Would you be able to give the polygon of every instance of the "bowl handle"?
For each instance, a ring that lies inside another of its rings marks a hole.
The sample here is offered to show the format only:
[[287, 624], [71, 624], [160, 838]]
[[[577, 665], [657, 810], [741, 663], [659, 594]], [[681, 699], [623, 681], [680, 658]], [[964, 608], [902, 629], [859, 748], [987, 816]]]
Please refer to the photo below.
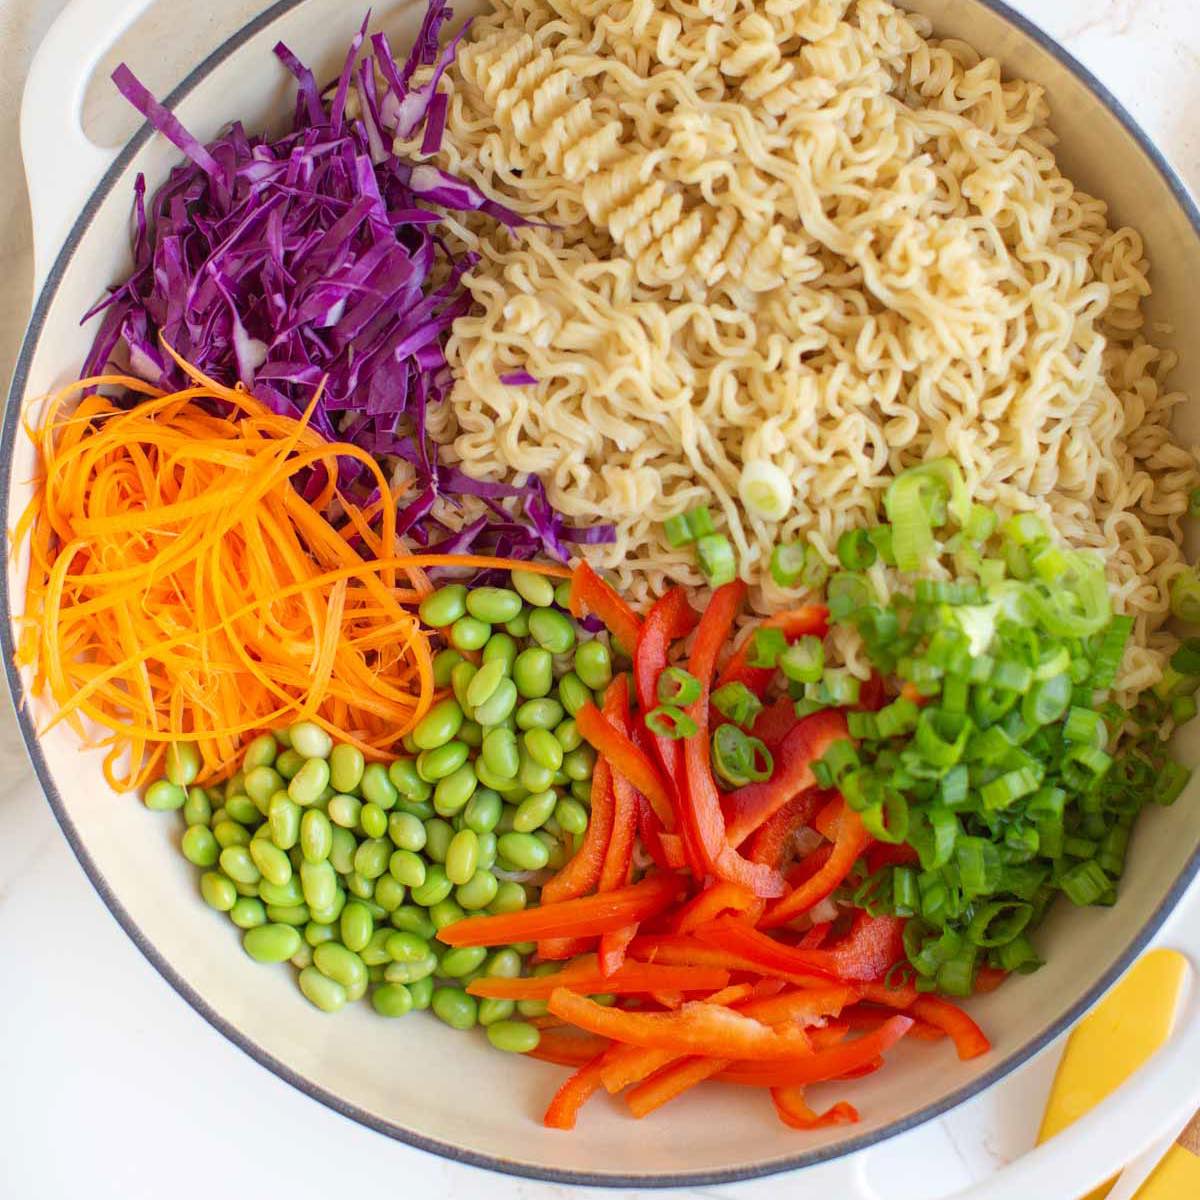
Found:
[[152, 4], [154, 0], [71, 0], [50, 28], [33, 59], [22, 98], [20, 136], [32, 213], [35, 294], [41, 289], [55, 257], [86, 200], [118, 153], [116, 148], [100, 148], [87, 137], [82, 127], [82, 108], [87, 87], [98, 63], [122, 34]]

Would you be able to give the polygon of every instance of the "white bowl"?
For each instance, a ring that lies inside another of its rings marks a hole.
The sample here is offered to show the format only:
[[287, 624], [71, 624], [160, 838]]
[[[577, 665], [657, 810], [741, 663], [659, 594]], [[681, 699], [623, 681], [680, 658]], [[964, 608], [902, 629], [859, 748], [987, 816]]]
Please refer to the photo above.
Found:
[[[544, 1130], [538, 1120], [561, 1069], [492, 1052], [481, 1038], [452, 1031], [425, 1014], [383, 1023], [364, 1005], [330, 1018], [301, 998], [289, 967], [259, 967], [240, 952], [234, 928], [198, 900], [195, 870], [178, 854], [178, 818], [148, 813], [132, 798], [109, 795], [95, 754], [83, 752], [67, 730], [36, 737], [37, 710], [25, 697], [26, 681], [13, 668], [13, 623], [23, 599], [24, 562], [17, 560], [3, 581], [3, 652], [33, 766], [70, 844], [107, 905], [149, 960], [202, 1015], [264, 1065], [323, 1103], [391, 1136], [454, 1158], [514, 1173], [573, 1182], [649, 1186], [726, 1181], [831, 1160], [883, 1140], [960, 1103], [1011, 1071], [1075, 1020], [1147, 945], [1196, 873], [1200, 786], [1193, 786], [1172, 809], [1150, 812], [1138, 826], [1119, 903], [1112, 910], [1057, 910], [1043, 936], [1049, 965], [969, 1005], [994, 1042], [990, 1055], [961, 1064], [950, 1047], [899, 1046], [888, 1071], [826, 1091], [853, 1095], [863, 1123], [800, 1136], [774, 1121], [763, 1096], [732, 1087], [706, 1086], [641, 1125], [602, 1098], [587, 1109], [574, 1135]], [[1058, 156], [1069, 176], [1110, 202], [1116, 219], [1142, 231], [1154, 267], [1151, 318], [1188, 332], [1200, 317], [1200, 214], [1166, 164], [1103, 87], [1042, 34], [1000, 4], [973, 0], [911, 0], [910, 7], [930, 15], [939, 34], [958, 37], [999, 58], [1007, 70], [1045, 85], [1061, 140]], [[153, 189], [178, 157], [175, 149], [143, 127], [112, 164], [68, 231], [40, 292], [14, 379], [3, 429], [4, 521], [10, 529], [28, 499], [35, 462], [18, 420], [23, 402], [72, 377], [91, 340], [77, 318], [128, 265], [128, 215], [134, 175], [144, 171]], [[270, 53], [281, 37], [321, 74], [333, 71], [356, 27], [362, 6], [338, 0], [285, 0], [230, 40], [187, 78], [169, 102], [192, 131], [206, 139], [234, 116], [252, 127], [276, 119], [291, 102], [292, 82]], [[55, 30], [33, 73], [23, 126], [43, 274], [60, 246], [54, 197], [72, 194], [72, 180], [108, 161], [84, 142], [75, 124], [78, 90], [63, 89], [62, 66], [93, 62], [143, 0], [75, 3]], [[1180, 437], [1200, 435], [1200, 353], [1188, 345], [1175, 381], [1196, 399], [1179, 418]], [[375, 18], [404, 45], [420, 13], [412, 0], [376, 6]], [[1194, 735], [1178, 747], [1185, 761], [1200, 761]], [[1161, 1079], [1179, 1087], [1178, 1067]]]

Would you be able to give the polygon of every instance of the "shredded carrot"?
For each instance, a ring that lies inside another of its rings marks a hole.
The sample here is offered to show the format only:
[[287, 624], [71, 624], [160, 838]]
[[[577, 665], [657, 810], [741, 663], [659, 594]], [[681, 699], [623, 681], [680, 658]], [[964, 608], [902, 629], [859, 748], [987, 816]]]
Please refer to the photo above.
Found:
[[[408, 554], [396, 530], [396, 494], [373, 457], [353, 444], [327, 442], [307, 424], [320, 392], [300, 420], [275, 414], [243, 389], [221, 387], [177, 358], [193, 385], [167, 395], [132, 377], [107, 376], [81, 381], [46, 399], [37, 427], [25, 424], [41, 460], [33, 498], [12, 532], [13, 546], [29, 545], [30, 565], [17, 662], [30, 670], [32, 695], [49, 698], [55, 708], [42, 730], [65, 720], [87, 743], [105, 748], [104, 774], [116, 791], [138, 788], [157, 772], [168, 744], [192, 740], [201, 754], [201, 784], [229, 772], [241, 744], [261, 729], [306, 718], [377, 760], [423, 716], [434, 698], [431, 649], [413, 607], [431, 588], [425, 568], [512, 567], [567, 578], [567, 568], [475, 555]], [[378, 491], [379, 500], [361, 510], [336, 488], [338, 458], [360, 462]], [[111, 385], [139, 396], [138, 404], [125, 408], [94, 390]], [[298, 474], [306, 475], [307, 495], [293, 483]]]

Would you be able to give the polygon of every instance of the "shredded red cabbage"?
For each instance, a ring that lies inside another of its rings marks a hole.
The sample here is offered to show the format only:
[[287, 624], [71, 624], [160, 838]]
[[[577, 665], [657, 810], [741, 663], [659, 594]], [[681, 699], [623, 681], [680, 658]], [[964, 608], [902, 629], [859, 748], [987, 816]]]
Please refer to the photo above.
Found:
[[[204, 372], [227, 385], [239, 381], [280, 414], [299, 415], [323, 378], [326, 386], [312, 423], [320, 432], [411, 463], [417, 484], [399, 515], [400, 526], [419, 544], [450, 551], [484, 551], [522, 558], [545, 552], [565, 560], [568, 544], [612, 541], [612, 526], [572, 529], [551, 506], [539, 478], [508, 484], [479, 481], [438, 460], [438, 448], [425, 429], [428, 406], [445, 402], [452, 379], [443, 348], [452, 323], [472, 302], [460, 281], [475, 259], [451, 253], [437, 230], [444, 210], [479, 211], [512, 226], [523, 220], [467, 183], [427, 164], [407, 163], [392, 151], [394, 135], [412, 136], [424, 123], [424, 152], [439, 148], [445, 121], [445, 96], [435, 89], [465, 31], [439, 50], [439, 32], [451, 13], [444, 0], [430, 0], [418, 37], [404, 65], [398, 64], [383, 33], [372, 36], [365, 54], [366, 22], [353, 41], [328, 105], [310, 71], [281, 43], [274, 52], [298, 82], [292, 130], [277, 140], [248, 135], [238, 122], [205, 147], [122, 66], [112, 74], [119, 91], [190, 160], [174, 169], [147, 207], [143, 177], [134, 185], [134, 272], [85, 316], [104, 315], [82, 373], [99, 374], [115, 355], [124, 355], [132, 372], [161, 387], [181, 387], [185, 380], [160, 343], [160, 337]], [[455, 531], [432, 515], [439, 499], [456, 507], [466, 495], [480, 499], [487, 513]], [[366, 486], [358, 464], [342, 460], [338, 485], [358, 497]], [[417, 88], [409, 83], [422, 65], [433, 66], [432, 78]], [[353, 84], [358, 113], [347, 115]]]

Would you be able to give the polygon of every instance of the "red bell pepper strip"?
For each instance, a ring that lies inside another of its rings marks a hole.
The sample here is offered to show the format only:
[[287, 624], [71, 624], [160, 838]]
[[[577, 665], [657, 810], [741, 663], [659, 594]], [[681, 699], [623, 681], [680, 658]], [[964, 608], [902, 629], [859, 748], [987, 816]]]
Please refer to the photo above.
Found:
[[663, 870], [681, 870], [689, 865], [684, 856], [682, 840], [678, 834], [665, 832], [661, 823], [646, 799], [638, 795], [638, 834], [644, 847], [659, 868]]
[[[639, 927], [637, 923], [631, 923], [616, 930], [605, 932], [599, 940], [598, 957], [602, 973], [607, 984], [607, 977], [620, 970], [625, 962], [628, 945], [636, 935]], [[604, 990], [608, 990], [607, 985]]]
[[795, 973], [805, 972], [835, 978], [830, 951], [801, 949], [786, 945], [735, 918], [723, 917], [694, 931], [699, 940], [756, 963], [761, 973], [774, 974], [780, 971]]
[[814, 791], [809, 791], [793, 798], [764, 823], [750, 839], [747, 856], [753, 861], [766, 863], [777, 869], [781, 869], [791, 848], [793, 839], [797, 832], [810, 824], [826, 793]]
[[542, 1028], [538, 1046], [527, 1052], [527, 1056], [558, 1065], [577, 1067], [582, 1066], [592, 1061], [612, 1046], [610, 1040], [583, 1033], [568, 1028]]
[[849, 737], [844, 713], [831, 709], [812, 714], [799, 722], [783, 741], [776, 759], [777, 766], [771, 778], [761, 783], [747, 785], [729, 794], [723, 803], [728, 843], [736, 847], [795, 796], [817, 785], [811, 765], [823, 757], [830, 744]]
[[823, 1113], [818, 1113], [807, 1105], [805, 1100], [803, 1088], [799, 1086], [771, 1088], [771, 1096], [779, 1119], [789, 1127], [802, 1130], [813, 1130], [836, 1125], [857, 1123], [860, 1119], [857, 1110], [848, 1102], [838, 1102]]
[[941, 1030], [952, 1038], [960, 1059], [967, 1060], [988, 1052], [991, 1048], [990, 1042], [976, 1023], [960, 1008], [939, 996], [917, 992], [910, 984], [893, 987], [876, 984], [860, 987], [864, 999], [895, 1009], [899, 1009]]
[[813, 1027], [808, 1031], [814, 1050], [820, 1050], [838, 1044], [846, 1038], [851, 1028], [850, 1024], [840, 1017], [836, 1020], [828, 1020], [823, 1025]]
[[574, 938], [564, 938], [544, 939], [538, 942], [536, 957], [537, 961], [565, 961], [589, 953], [596, 948], [596, 937], [576, 937]]
[[814, 875], [768, 909], [760, 924], [763, 929], [775, 928], [808, 911], [834, 891], [848, 875], [858, 857], [871, 841], [857, 813], [844, 805], [833, 850], [826, 864]]
[[[844, 1009], [839, 1018], [851, 1029], [868, 1030], [876, 1028], [887, 1019], [888, 1010], [869, 1004], [857, 1004]], [[913, 1018], [913, 1024], [907, 1035], [910, 1039], [933, 1041], [944, 1039], [946, 1035], [944, 1031], [922, 1020]]]
[[638, 1083], [663, 1067], [678, 1060], [680, 1056], [674, 1051], [634, 1045], [615, 1045], [608, 1057], [602, 1071], [602, 1083], [610, 1094], [616, 1094], [628, 1086]]
[[605, 759], [598, 759], [593, 770], [590, 820], [579, 849], [561, 870], [544, 884], [541, 893], [541, 904], [553, 904], [584, 895], [596, 887], [599, 881], [612, 832], [614, 816], [614, 799], [611, 770]]
[[824, 950], [830, 957], [834, 973], [840, 980], [869, 981], [882, 979], [895, 963], [904, 960], [903, 931], [906, 919], [889, 916], [873, 916], [861, 910], [856, 913], [850, 929], [843, 937]]
[[622, 730], [617, 727], [589, 702], [577, 711], [575, 719], [580, 735], [594, 747], [601, 758], [607, 760], [613, 771], [625, 777], [650, 803], [663, 826], [675, 821], [670, 785], [641, 748]]
[[656, 914], [670, 907], [682, 890], [682, 879], [672, 874], [652, 874], [636, 884], [610, 892], [547, 904], [511, 913], [466, 918], [444, 927], [438, 938], [451, 946], [492, 945], [560, 937], [594, 936]]
[[618, 771], [613, 780], [614, 801], [613, 814], [613, 826], [597, 889], [602, 892], [611, 891], [628, 884], [637, 829], [637, 796], [633, 786], [625, 776]]
[[826, 921], [814, 924], [797, 943], [798, 947], [804, 949], [819, 949], [825, 944], [833, 922]]
[[840, 820], [845, 805], [839, 792], [828, 793], [829, 799], [817, 812], [812, 822], [814, 828], [831, 842], [836, 841]]
[[974, 991], [981, 994], [985, 994], [995, 990], [1007, 977], [1008, 973], [1002, 969], [985, 965], [977, 969], [974, 984]]
[[[761, 975], [766, 969], [756, 960], [703, 943], [690, 936], [678, 935], [640, 935], [630, 945], [630, 955], [638, 960], [683, 965], [709, 966]], [[775, 970], [769, 972], [775, 981], [781, 981], [801, 987], [824, 988], [831, 982], [827, 975], [806, 971]]]
[[671, 932], [683, 934], [709, 922], [726, 911], [745, 912], [756, 904], [756, 897], [741, 886], [725, 881], [717, 881], [672, 913], [667, 927]]
[[[754, 628], [782, 629], [787, 642], [793, 642], [804, 636], [825, 637], [828, 626], [828, 609], [822, 605], [806, 605], [794, 610], [779, 612], [768, 618]], [[754, 644], [754, 629], [743, 638], [721, 673], [717, 686], [740, 681], [750, 690], [761, 697], [774, 675], [776, 669], [749, 666], [749, 660]]]
[[786, 737], [800, 721], [795, 712], [795, 702], [787, 696], [783, 696], [764, 708], [755, 720], [752, 729], [752, 734], [763, 742], [773, 754], [777, 756]]
[[561, 1085], [544, 1114], [543, 1123], [546, 1127], [567, 1130], [574, 1129], [579, 1108], [601, 1087], [600, 1070], [604, 1055], [600, 1054], [577, 1070]]
[[632, 1089], [626, 1099], [631, 1114], [638, 1119], [643, 1118], [686, 1091], [730, 1066], [731, 1059], [685, 1057], [666, 1065]]
[[916, 850], [906, 843], [893, 844], [877, 842], [869, 848], [866, 854], [867, 871], [872, 874], [886, 866], [897, 866], [912, 865], [919, 862], [919, 856]]
[[682, 869], [686, 864], [686, 858], [683, 839], [679, 834], [664, 833], [659, 837], [660, 844], [665, 860], [670, 868], [674, 870]]
[[767, 1062], [739, 1061], [716, 1077], [725, 1081], [750, 1086], [776, 1087], [805, 1085], [843, 1077], [868, 1066], [872, 1066], [882, 1053], [891, 1048], [911, 1027], [911, 1019], [896, 1015], [862, 1037], [785, 1061]]
[[856, 708], [861, 711], [875, 712], [882, 708], [886, 702], [886, 691], [884, 678], [877, 672], [873, 671], [867, 681], [861, 684]]
[[593, 994], [602, 991], [614, 994], [649, 993], [661, 988], [708, 992], [725, 987], [729, 978], [728, 970], [717, 968], [655, 964], [631, 962], [609, 976], [603, 974], [595, 958], [587, 958], [571, 964], [561, 971], [551, 975], [508, 978], [486, 976], [472, 981], [467, 989], [470, 994], [482, 997], [517, 1000], [544, 999], [557, 987], [566, 987], [584, 994]]
[[570, 597], [570, 610], [577, 619], [589, 612], [594, 613], [600, 619], [626, 652], [632, 655], [636, 647], [641, 625], [633, 610], [610, 585], [603, 581], [585, 560], [581, 560], [571, 576]]
[[783, 991], [773, 996], [749, 1000], [737, 1006], [739, 1012], [771, 1025], [789, 1022], [811, 1023], [821, 1018], [838, 1017], [843, 1009], [858, 1000], [858, 992], [852, 987], [845, 985], [828, 985]]
[[769, 1060], [786, 1061], [811, 1054], [811, 1048], [802, 1031], [794, 1026], [775, 1028], [739, 1014], [726, 1007], [702, 1002], [692, 1002], [673, 1012], [637, 1012], [605, 1007], [563, 988], [553, 991], [548, 1001], [549, 1011], [574, 1025], [618, 1042], [674, 1051], [678, 1053], [745, 1060]]

